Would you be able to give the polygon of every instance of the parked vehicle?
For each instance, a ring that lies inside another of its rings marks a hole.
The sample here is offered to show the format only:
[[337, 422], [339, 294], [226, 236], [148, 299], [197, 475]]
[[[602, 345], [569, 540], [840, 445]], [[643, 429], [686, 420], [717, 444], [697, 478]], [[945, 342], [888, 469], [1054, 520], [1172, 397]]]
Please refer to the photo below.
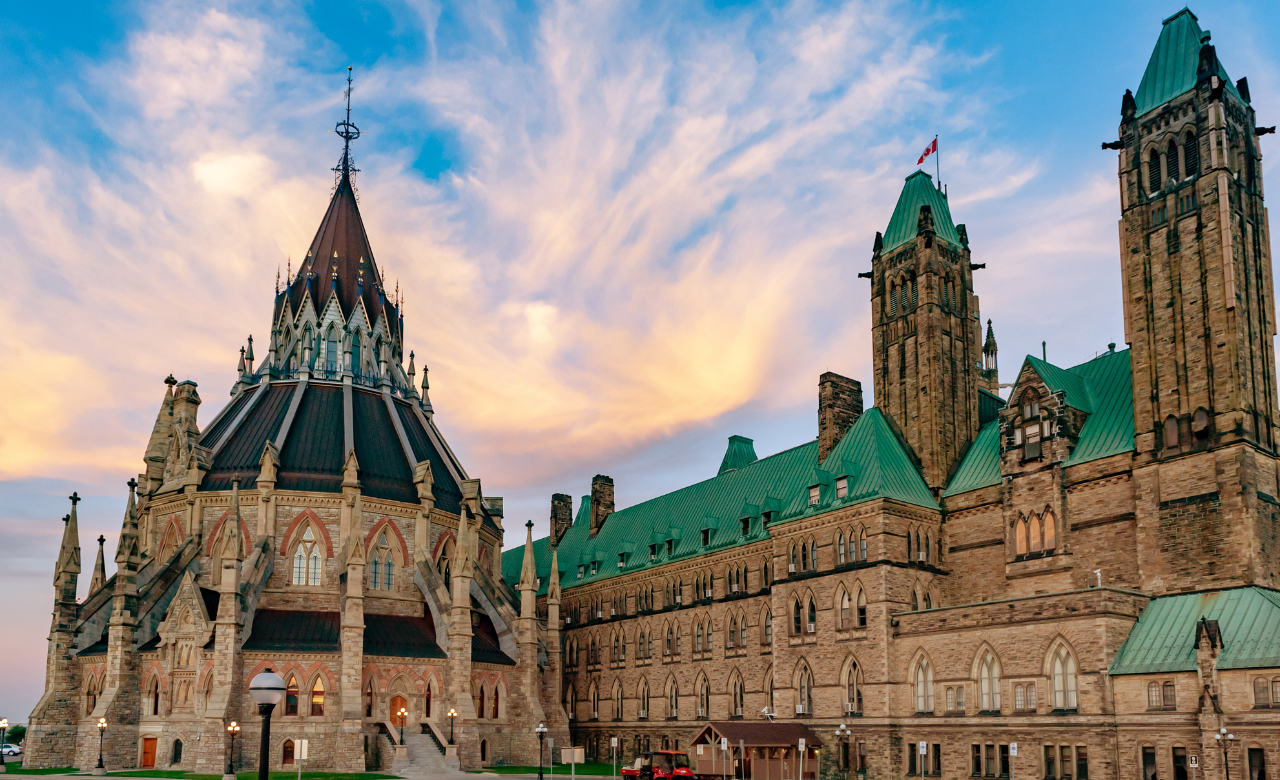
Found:
[[21, 746], [7, 743], [5, 743], [0, 750], [5, 756], [21, 755], [23, 753]]
[[634, 780], [672, 780], [676, 778], [693, 778], [697, 776], [690, 766], [687, 753], [681, 751], [663, 750], [639, 754], [632, 767], [623, 767], [621, 771], [622, 777]]

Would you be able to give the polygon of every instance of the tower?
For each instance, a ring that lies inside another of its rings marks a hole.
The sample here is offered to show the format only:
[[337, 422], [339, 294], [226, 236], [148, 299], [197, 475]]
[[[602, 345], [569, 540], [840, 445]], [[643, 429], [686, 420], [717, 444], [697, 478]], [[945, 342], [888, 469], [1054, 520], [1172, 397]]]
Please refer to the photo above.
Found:
[[1136, 94], [1124, 93], [1119, 141], [1105, 146], [1118, 149], [1122, 217], [1119, 222], [1126, 341], [1131, 345], [1136, 478], [1140, 520], [1140, 562], [1144, 585], [1156, 592], [1217, 585], [1276, 582], [1277, 554], [1265, 541], [1277, 523], [1271, 506], [1259, 504], [1256, 495], [1274, 489], [1274, 431], [1277, 397], [1273, 338], [1276, 332], [1267, 219], [1264, 203], [1257, 129], [1246, 78], [1232, 84], [1195, 15], [1187, 8], [1166, 19]]
[[978, 373], [981, 366], [980, 327], [966, 229], [952, 222], [946, 196], [925, 172], [919, 170], [908, 177], [884, 235], [876, 234], [872, 264], [873, 359], [875, 402], [894, 421], [919, 460], [926, 483], [934, 492], [941, 491], [958, 459], [978, 430]]

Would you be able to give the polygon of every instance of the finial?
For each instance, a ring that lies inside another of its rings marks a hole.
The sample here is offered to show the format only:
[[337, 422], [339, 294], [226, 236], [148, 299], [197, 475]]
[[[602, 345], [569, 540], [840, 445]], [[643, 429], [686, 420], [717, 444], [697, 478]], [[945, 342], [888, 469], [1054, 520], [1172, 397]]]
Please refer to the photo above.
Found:
[[69, 498], [74, 507], [82, 499], [78, 496], [78, 492], [73, 492]]
[[526, 522], [526, 526], [528, 529], [532, 529], [533, 525], [533, 524], [532, 520], [530, 520]]
[[281, 276], [279, 267], [278, 266], [276, 275], [275, 286], [275, 294], [278, 295], [280, 291], [280, 284]]
[[138, 483], [136, 478], [131, 478], [127, 483], [127, 485], [130, 489], [131, 494], [136, 492], [136, 490]]
[[233, 475], [232, 480], [233, 485], [238, 486], [241, 481], [241, 475], [236, 471]]
[[350, 142], [360, 137], [360, 130], [350, 122], [351, 114], [350, 100], [352, 91], [352, 66], [348, 66], [348, 76], [347, 80], [348, 86], [344, 93], [344, 97], [346, 101], [346, 117], [335, 126], [335, 132], [344, 139], [344, 147], [342, 157], [338, 166], [332, 169], [339, 174], [340, 179], [349, 179], [350, 174], [359, 171], [351, 165], [350, 148]]
[[65, 525], [69, 523], [71, 516], [70, 514], [66, 514], [68, 515], [64, 515], [63, 521]]
[[165, 378], [164, 383], [170, 387], [176, 386], [177, 381], [171, 373]]
[[100, 535], [97, 540], [99, 544], [100, 547], [104, 546], [105, 542], [105, 536], [101, 535]]
[[287, 256], [286, 273], [286, 285], [291, 284], [292, 279], [291, 266], [291, 256]]

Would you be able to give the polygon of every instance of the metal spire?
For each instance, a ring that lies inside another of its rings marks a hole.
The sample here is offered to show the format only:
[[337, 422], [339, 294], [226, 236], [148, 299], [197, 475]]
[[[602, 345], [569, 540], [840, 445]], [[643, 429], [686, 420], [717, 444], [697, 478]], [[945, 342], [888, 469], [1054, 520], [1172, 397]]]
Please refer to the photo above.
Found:
[[353, 166], [350, 153], [350, 142], [360, 137], [360, 131], [354, 124], [350, 122], [351, 108], [350, 102], [352, 90], [352, 66], [348, 66], [348, 86], [344, 93], [346, 101], [346, 118], [335, 125], [335, 132], [344, 139], [344, 149], [339, 165], [333, 169], [338, 175], [335, 185], [340, 184], [343, 178], [350, 179], [351, 175], [359, 171]]

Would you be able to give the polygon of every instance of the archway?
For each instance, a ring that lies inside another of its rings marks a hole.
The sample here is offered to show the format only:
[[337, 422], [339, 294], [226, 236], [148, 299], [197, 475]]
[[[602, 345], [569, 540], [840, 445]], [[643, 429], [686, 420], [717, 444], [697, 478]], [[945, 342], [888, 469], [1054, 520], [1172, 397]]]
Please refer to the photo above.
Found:
[[400, 715], [401, 708], [407, 711], [407, 701], [402, 695], [394, 695], [390, 701], [390, 711], [392, 724], [397, 727], [405, 727], [408, 715]]

